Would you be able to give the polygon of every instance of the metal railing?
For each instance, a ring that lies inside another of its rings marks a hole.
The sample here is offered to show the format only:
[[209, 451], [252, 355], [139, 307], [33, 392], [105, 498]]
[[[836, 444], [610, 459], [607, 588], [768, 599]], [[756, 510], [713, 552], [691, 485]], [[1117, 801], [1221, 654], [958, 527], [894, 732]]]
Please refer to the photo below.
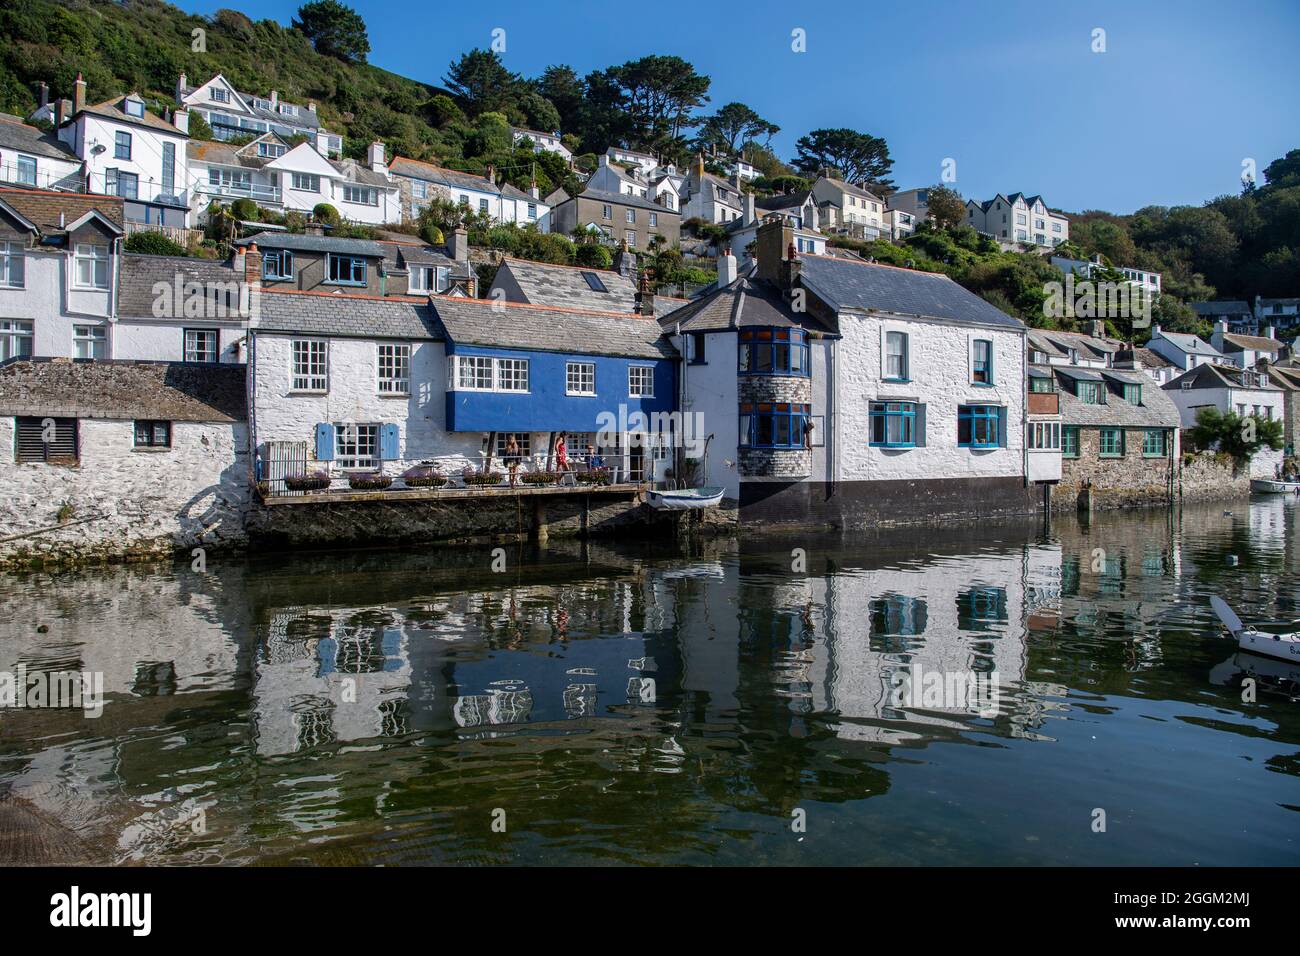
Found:
[[194, 186], [194, 193], [205, 195], [231, 199], [249, 198], [255, 201], [279, 204], [282, 200], [282, 191], [280, 187], [255, 183], [242, 184], [236, 183], [213, 183], [209, 181], [201, 181]]
[[39, 161], [35, 170], [28, 166], [20, 166], [15, 163], [0, 163], [0, 181], [6, 185], [20, 188], [53, 190], [71, 192], [82, 192], [85, 187], [85, 178], [78, 172], [58, 176], [42, 170]]
[[115, 183], [109, 183], [106, 173], [96, 173], [88, 175], [86, 192], [94, 194], [117, 196], [125, 200], [167, 205], [183, 208], [188, 206], [188, 191], [175, 189], [174, 183], [171, 188], [163, 189], [161, 183], [156, 183], [152, 178], [136, 180], [134, 194], [129, 188], [124, 189], [124, 184], [120, 179]]
[[[511, 489], [525, 492], [548, 487], [577, 488], [662, 482], [670, 460], [652, 456], [648, 448], [640, 452], [597, 453], [592, 461], [585, 453], [569, 457], [563, 470], [553, 455], [539, 453], [521, 456], [513, 468], [501, 455], [493, 455], [489, 466], [486, 453], [480, 453], [477, 462], [462, 454], [419, 459], [371, 460], [356, 468], [342, 467], [336, 462], [310, 460], [306, 442], [265, 442], [259, 447], [254, 476], [263, 494], [270, 497], [301, 497], [309, 492], [290, 489], [285, 480], [299, 475], [328, 474], [329, 485], [315, 491], [350, 491], [350, 477], [380, 473], [393, 480], [384, 491], [419, 490]], [[403, 480], [402, 473], [417, 466], [445, 479], [445, 483], [409, 485]]]

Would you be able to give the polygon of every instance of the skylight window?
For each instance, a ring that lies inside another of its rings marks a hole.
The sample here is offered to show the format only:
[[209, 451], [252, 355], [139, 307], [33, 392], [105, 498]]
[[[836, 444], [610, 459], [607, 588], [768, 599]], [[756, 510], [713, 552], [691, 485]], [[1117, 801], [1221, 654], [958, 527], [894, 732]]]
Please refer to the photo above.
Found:
[[608, 293], [608, 290], [604, 284], [600, 276], [593, 272], [588, 272], [584, 271], [582, 275], [592, 291], [603, 293]]

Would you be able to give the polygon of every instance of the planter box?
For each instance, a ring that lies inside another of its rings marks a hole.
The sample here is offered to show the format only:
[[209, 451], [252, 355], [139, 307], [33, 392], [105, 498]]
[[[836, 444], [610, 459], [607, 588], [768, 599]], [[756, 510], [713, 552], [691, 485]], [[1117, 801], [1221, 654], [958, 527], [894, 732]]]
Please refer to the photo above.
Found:
[[465, 475], [463, 480], [466, 487], [491, 487], [500, 485], [504, 479], [502, 474], [493, 472], [488, 474], [475, 474]]
[[308, 491], [328, 489], [331, 483], [330, 477], [319, 475], [300, 475], [296, 476], [289, 476], [284, 479], [285, 487], [292, 491]]
[[393, 484], [393, 477], [377, 474], [372, 475], [357, 475], [349, 476], [348, 482], [351, 489], [356, 490], [384, 490]]
[[439, 475], [424, 475], [426, 476], [406, 477], [403, 478], [404, 485], [409, 488], [437, 488], [445, 486], [448, 482], [449, 478]]

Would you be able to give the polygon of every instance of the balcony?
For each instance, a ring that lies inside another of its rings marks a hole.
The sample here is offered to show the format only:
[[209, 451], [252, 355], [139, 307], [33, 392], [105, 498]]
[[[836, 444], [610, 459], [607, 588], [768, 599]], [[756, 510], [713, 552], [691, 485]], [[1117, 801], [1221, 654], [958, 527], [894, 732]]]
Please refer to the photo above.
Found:
[[279, 205], [282, 201], [282, 192], [279, 187], [261, 184], [236, 182], [230, 183], [214, 183], [210, 181], [198, 183], [194, 189], [195, 194], [224, 200], [251, 199], [260, 204]]
[[39, 165], [34, 169], [28, 164], [20, 165], [3, 162], [0, 166], [0, 183], [17, 188], [53, 190], [75, 192], [83, 192], [85, 184], [84, 178], [78, 173], [55, 175], [41, 169]]
[[86, 192], [95, 194], [116, 196], [128, 202], [137, 202], [172, 207], [183, 210], [188, 209], [188, 193], [183, 190], [176, 190], [174, 186], [166, 188], [150, 179], [139, 179], [134, 182], [118, 180], [110, 183], [104, 173], [96, 173], [88, 177]]

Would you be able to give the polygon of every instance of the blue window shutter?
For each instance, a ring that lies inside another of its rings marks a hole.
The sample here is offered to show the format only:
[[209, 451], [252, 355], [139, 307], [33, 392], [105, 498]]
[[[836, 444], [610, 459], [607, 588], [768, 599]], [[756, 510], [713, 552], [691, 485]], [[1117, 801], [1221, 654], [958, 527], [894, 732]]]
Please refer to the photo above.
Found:
[[1007, 447], [1007, 408], [1004, 406], [998, 408], [998, 447]]
[[926, 405], [918, 403], [915, 407], [916, 411], [914, 425], [914, 433], [915, 445], [918, 447], [926, 447]]
[[322, 461], [334, 461], [335, 438], [334, 427], [331, 423], [318, 423], [315, 428], [316, 442], [316, 459]]
[[379, 457], [384, 460], [395, 460], [399, 458], [399, 432], [398, 425], [394, 423], [389, 423], [380, 425]]

